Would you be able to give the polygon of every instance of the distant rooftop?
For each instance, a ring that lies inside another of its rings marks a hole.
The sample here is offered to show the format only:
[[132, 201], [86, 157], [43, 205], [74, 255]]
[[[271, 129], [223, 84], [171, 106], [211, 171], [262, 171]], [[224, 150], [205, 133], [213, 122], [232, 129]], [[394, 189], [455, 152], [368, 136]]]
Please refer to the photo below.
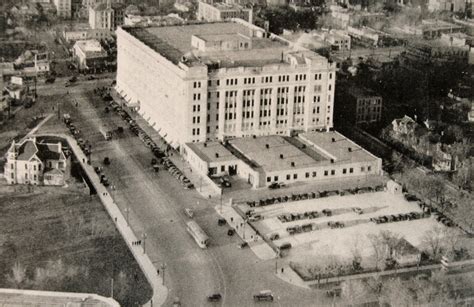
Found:
[[[219, 63], [219, 67], [258, 66], [262, 66], [270, 64], [285, 64], [282, 60], [283, 54], [295, 52], [289, 44], [280, 39], [257, 37], [263, 33], [263, 29], [256, 27], [252, 25], [248, 26], [242, 23], [236, 22], [217, 22], [213, 23], [192, 24], [169, 26], [142, 28], [135, 28], [123, 27], [123, 29], [177, 65], [185, 55], [190, 61], [186, 64], [198, 63]], [[212, 36], [215, 40], [241, 36], [251, 40], [251, 48], [235, 50], [198, 50], [192, 46], [192, 36], [200, 37], [204, 37], [209, 41]], [[324, 58], [310, 51], [312, 57], [317, 57]]]
[[249, 9], [237, 4], [226, 3], [222, 2], [215, 2], [217, 3], [209, 4], [221, 11], [234, 10], [249, 10]]

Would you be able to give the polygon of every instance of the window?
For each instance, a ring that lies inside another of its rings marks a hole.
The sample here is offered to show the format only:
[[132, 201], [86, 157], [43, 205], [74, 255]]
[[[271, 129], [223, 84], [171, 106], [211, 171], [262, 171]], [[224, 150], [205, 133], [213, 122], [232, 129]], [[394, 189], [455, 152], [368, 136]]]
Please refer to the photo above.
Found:
[[41, 167], [42, 167], [40, 163], [38, 166], [38, 170], [41, 171]]
[[364, 172], [365, 171], [365, 167], [362, 166], [361, 168], [361, 172]]
[[274, 181], [277, 182], [279, 178], [277, 177], [279, 176], [274, 176]]
[[34, 179], [36, 182], [37, 178], [37, 175], [34, 175]]
[[344, 174], [348, 173], [347, 172], [347, 169], [345, 167], [342, 172]]
[[12, 162], [11, 167], [11, 169], [14, 169], [14, 164]]
[[312, 173], [312, 177], [316, 177], [317, 174], [314, 170]]
[[28, 179], [28, 175], [29, 174], [25, 173], [25, 179]]
[[11, 173], [11, 179], [14, 179], [14, 173]]
[[371, 170], [371, 166], [368, 166], [367, 169], [370, 173]]
[[331, 175], [335, 175], [335, 170], [331, 170]]
[[349, 171], [349, 173], [353, 173], [353, 168], [350, 168]]
[[290, 180], [291, 178], [290, 174], [287, 174], [286, 177], [287, 180]]
[[224, 172], [225, 170], [225, 165], [222, 165], [221, 168], [221, 172]]
[[328, 171], [326, 169], [324, 172], [324, 176], [328, 176]]
[[297, 179], [298, 178], [298, 174], [295, 173], [293, 176], [293, 179]]
[[267, 177], [267, 182], [271, 182], [271, 177]]
[[28, 165], [26, 163], [25, 165], [25, 169], [28, 169]]
[[308, 172], [306, 172], [305, 175], [306, 178], [309, 178], [310, 177], [310, 173]]
[[196, 129], [193, 128], [192, 131], [192, 132], [193, 137], [196, 133]]
[[329, 79], [332, 79], [332, 73], [329, 74]]

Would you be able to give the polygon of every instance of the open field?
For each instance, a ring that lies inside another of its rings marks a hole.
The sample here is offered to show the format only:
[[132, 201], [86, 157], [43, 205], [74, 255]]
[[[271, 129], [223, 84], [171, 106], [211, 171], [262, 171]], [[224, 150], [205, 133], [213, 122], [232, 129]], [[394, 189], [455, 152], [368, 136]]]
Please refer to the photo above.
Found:
[[[281, 238], [273, 242], [278, 246], [286, 242], [291, 243], [292, 247], [288, 254], [288, 260], [308, 264], [319, 258], [325, 258], [337, 255], [342, 259], [350, 260], [353, 250], [356, 246], [363, 259], [369, 257], [373, 250], [367, 235], [372, 234], [378, 234], [381, 230], [386, 230], [403, 237], [415, 247], [419, 247], [422, 243], [422, 239], [425, 233], [437, 225], [442, 225], [431, 217], [414, 220], [401, 221], [381, 224], [376, 224], [368, 219], [382, 216], [413, 212], [422, 212], [415, 202], [407, 202], [402, 195], [394, 195], [388, 192], [376, 192], [344, 196], [332, 196], [324, 198], [306, 200], [253, 208], [256, 214], [262, 215], [264, 219], [253, 223], [262, 234], [268, 236], [277, 232]], [[319, 211], [319, 216], [312, 219], [303, 219], [284, 223], [277, 219], [279, 215], [290, 213], [303, 213], [309, 211]], [[314, 223], [312, 231], [291, 235], [286, 231], [287, 227], [305, 224]], [[339, 222], [344, 223], [346, 227], [332, 229], [327, 226], [327, 222]], [[331, 210], [331, 216], [326, 216], [321, 213], [325, 209]], [[351, 209], [356, 207], [362, 209], [362, 214], [358, 214]], [[244, 212], [249, 209], [247, 205], [240, 205]]]
[[97, 197], [88, 195], [79, 189], [73, 189], [26, 186], [0, 186], [0, 268], [0, 277], [0, 288], [19, 288], [41, 290], [95, 293], [110, 297], [112, 277], [114, 281], [114, 297], [122, 306], [137, 306], [149, 300], [152, 292], [142, 273]]

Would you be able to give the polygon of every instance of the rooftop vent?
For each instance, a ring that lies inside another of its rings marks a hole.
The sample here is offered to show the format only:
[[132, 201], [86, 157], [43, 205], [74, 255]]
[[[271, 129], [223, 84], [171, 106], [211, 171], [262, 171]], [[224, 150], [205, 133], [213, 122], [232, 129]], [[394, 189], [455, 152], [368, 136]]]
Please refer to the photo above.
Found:
[[284, 159], [284, 155], [282, 154], [280, 154], [280, 159]]
[[251, 136], [255, 139], [256, 139], [256, 135]]
[[219, 154], [217, 153], [215, 153], [215, 157], [218, 158], [219, 158]]
[[352, 148], [350, 147], [348, 147], [348, 151], [351, 152], [352, 152]]
[[332, 138], [332, 142], [335, 142], [336, 141], [335, 138]]
[[268, 150], [270, 146], [269, 145], [269, 144], [265, 144], [265, 146]]
[[295, 167], [295, 162], [291, 162], [291, 166], [294, 167]]

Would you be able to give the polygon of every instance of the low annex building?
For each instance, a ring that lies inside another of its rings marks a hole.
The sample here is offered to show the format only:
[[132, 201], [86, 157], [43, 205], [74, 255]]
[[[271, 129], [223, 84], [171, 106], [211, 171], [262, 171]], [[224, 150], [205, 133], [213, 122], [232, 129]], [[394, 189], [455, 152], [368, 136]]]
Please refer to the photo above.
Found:
[[38, 143], [35, 137], [25, 139], [19, 143], [13, 141], [7, 153], [7, 161], [5, 165], [4, 174], [8, 184], [22, 184], [45, 185], [64, 185], [65, 175], [67, 160], [63, 152], [61, 143]]
[[87, 70], [96, 68], [102, 66], [105, 62], [107, 58], [107, 53], [102, 47], [99, 41], [95, 40], [80, 40], [75, 43], [73, 47], [73, 54], [79, 69], [82, 70]]
[[184, 147], [184, 155], [191, 166], [205, 176], [214, 175], [225, 172], [231, 175], [236, 175], [245, 180], [255, 188], [265, 187], [275, 183], [292, 183], [300, 181], [321, 181], [355, 177], [382, 176], [382, 161], [338, 132], [332, 131], [330, 132], [315, 132], [303, 133], [296, 137], [274, 135], [258, 137], [230, 139], [224, 142], [186, 143]]

